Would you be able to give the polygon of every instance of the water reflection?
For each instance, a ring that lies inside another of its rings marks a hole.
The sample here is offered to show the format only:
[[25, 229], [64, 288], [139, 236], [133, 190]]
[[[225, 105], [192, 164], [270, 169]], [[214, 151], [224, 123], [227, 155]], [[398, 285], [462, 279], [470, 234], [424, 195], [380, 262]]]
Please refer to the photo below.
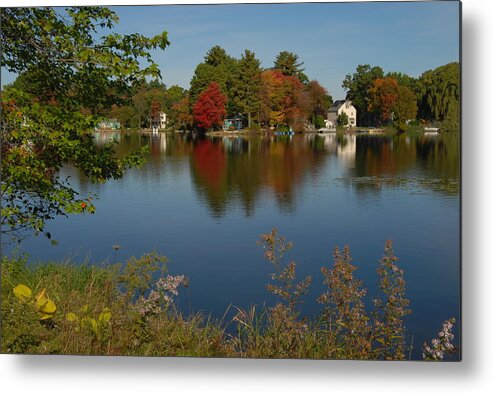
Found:
[[108, 143], [115, 142], [120, 142], [121, 140], [121, 132], [117, 131], [101, 131], [99, 132], [95, 132], [93, 135], [93, 140], [95, 145], [99, 147], [100, 147]]
[[[242, 137], [220, 137], [210, 138], [187, 134], [115, 133], [95, 133], [95, 144], [102, 144], [114, 140], [119, 142], [116, 146], [118, 154], [122, 155], [147, 144], [150, 149], [149, 163], [139, 172], [139, 176], [159, 178], [168, 170], [176, 176], [190, 176], [199, 199], [204, 200], [215, 218], [223, 217], [229, 209], [236, 209], [239, 205], [247, 217], [253, 215], [260, 196], [264, 193], [270, 193], [280, 210], [285, 213], [295, 212], [297, 196], [305, 181], [325, 181], [329, 178], [343, 179], [359, 193], [380, 192], [382, 188], [382, 179], [459, 179], [459, 134], [405, 136], [314, 134], [286, 136]], [[386, 185], [397, 184], [386, 180]], [[426, 182], [420, 182], [422, 186], [426, 188]], [[163, 163], [168, 158], [172, 160]]]
[[369, 176], [417, 174], [413, 171], [421, 169], [420, 175], [434, 176], [441, 178], [458, 178], [459, 172], [459, 135], [455, 133], [434, 136], [436, 135], [403, 136], [394, 137], [362, 135], [357, 137], [356, 144], [356, 163], [354, 175], [359, 176]]
[[224, 216], [228, 206], [241, 205], [247, 217], [252, 215], [259, 196], [263, 192], [269, 192], [274, 196], [278, 206], [283, 212], [293, 212], [295, 207], [296, 190], [308, 173], [312, 176], [316, 175], [325, 157], [313, 150], [307, 138], [299, 137], [272, 137], [268, 138], [227, 138], [195, 141], [191, 158], [192, 163], [191, 167], [192, 177], [199, 193], [205, 197], [211, 210], [216, 217]]

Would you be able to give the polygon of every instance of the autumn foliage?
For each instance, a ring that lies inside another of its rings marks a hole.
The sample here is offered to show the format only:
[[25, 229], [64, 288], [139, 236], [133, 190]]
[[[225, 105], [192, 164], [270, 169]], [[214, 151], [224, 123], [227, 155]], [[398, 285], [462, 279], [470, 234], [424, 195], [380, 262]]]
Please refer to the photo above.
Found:
[[385, 122], [391, 120], [393, 106], [394, 106], [398, 99], [397, 85], [398, 86], [396, 79], [390, 78], [377, 78], [369, 91], [370, 95], [370, 99], [369, 108], [370, 112], [378, 112], [380, 116], [380, 120]]
[[304, 94], [305, 88], [296, 76], [288, 76], [277, 70], [267, 70], [261, 73], [262, 86], [261, 95], [261, 121], [272, 126], [287, 125], [297, 125], [306, 119], [308, 108], [308, 97]]
[[409, 119], [415, 119], [417, 112], [417, 108], [416, 99], [413, 92], [408, 88], [398, 84], [397, 80], [393, 78], [388, 77], [386, 78], [378, 78], [374, 81], [373, 85], [369, 90], [370, 99], [368, 107], [370, 112], [377, 114], [378, 119], [384, 123], [392, 121], [398, 126], [402, 126]]
[[171, 114], [175, 120], [175, 124], [179, 127], [187, 129], [193, 124], [193, 117], [190, 111], [190, 102], [188, 96], [180, 100], [172, 105], [171, 110]]
[[214, 128], [214, 126], [220, 125], [226, 115], [226, 110], [225, 108], [227, 100], [226, 96], [221, 92], [219, 84], [215, 82], [211, 82], [205, 91], [200, 94], [193, 108], [193, 117], [198, 126], [199, 127], [205, 130]]

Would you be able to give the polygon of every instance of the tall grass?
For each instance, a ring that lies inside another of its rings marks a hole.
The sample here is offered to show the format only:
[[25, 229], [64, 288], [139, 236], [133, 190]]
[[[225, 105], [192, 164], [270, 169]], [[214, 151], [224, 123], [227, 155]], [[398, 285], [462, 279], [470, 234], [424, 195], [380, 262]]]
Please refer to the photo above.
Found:
[[[174, 299], [182, 288], [189, 285], [186, 277], [168, 275], [166, 267], [166, 259], [153, 253], [130, 259], [125, 263], [107, 266], [60, 264], [28, 265], [23, 258], [2, 258], [2, 353], [109, 355], [227, 357], [268, 358], [365, 359], [405, 360], [410, 349], [406, 339], [404, 321], [409, 312], [409, 302], [405, 295], [404, 274], [394, 255], [391, 242], [387, 242], [377, 270], [380, 293], [371, 311], [365, 308], [366, 291], [361, 280], [356, 278], [349, 247], [334, 252], [334, 264], [320, 269], [327, 289], [317, 298], [322, 307], [318, 317], [311, 319], [302, 316], [301, 309], [302, 298], [309, 292], [311, 277], [297, 278], [295, 262], [285, 263], [283, 256], [293, 246], [274, 230], [261, 236], [259, 243], [264, 249], [264, 257], [273, 268], [272, 283], [265, 288], [279, 299], [270, 307], [243, 309], [237, 308], [234, 317], [227, 323], [204, 318], [201, 314], [183, 315], [174, 306]], [[442, 360], [454, 351], [451, 319], [445, 322], [438, 337], [423, 347], [423, 359]], [[58, 308], [51, 318], [42, 319], [33, 304], [19, 299], [13, 291], [20, 284], [30, 287], [34, 295], [43, 289]]]

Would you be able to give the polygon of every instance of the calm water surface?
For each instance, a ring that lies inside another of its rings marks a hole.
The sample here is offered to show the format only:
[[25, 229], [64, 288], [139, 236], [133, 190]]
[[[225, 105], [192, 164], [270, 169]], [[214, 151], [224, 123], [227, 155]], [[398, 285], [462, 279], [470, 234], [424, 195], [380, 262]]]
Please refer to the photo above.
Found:
[[[112, 138], [119, 140], [118, 152], [123, 154], [144, 145], [150, 145], [150, 158], [142, 169], [129, 172], [123, 179], [99, 185], [92, 184], [70, 167], [62, 175], [71, 176], [72, 183], [82, 194], [93, 193], [98, 195], [96, 214], [54, 219], [47, 227], [60, 244], [53, 246], [44, 238], [28, 239], [21, 246], [34, 260], [63, 259], [101, 261], [113, 261], [154, 250], [170, 258], [169, 269], [174, 274], [184, 274], [190, 277], [190, 293], [179, 298], [183, 309], [201, 310], [220, 318], [230, 304], [241, 306], [269, 304], [274, 300], [264, 290], [269, 280], [270, 266], [262, 258], [263, 251], [256, 245], [259, 235], [275, 227], [295, 244], [288, 257], [296, 261], [299, 277], [311, 275], [314, 280], [303, 310], [305, 314], [313, 315], [320, 309], [314, 299], [324, 290], [319, 267], [332, 263], [331, 255], [335, 246], [350, 245], [358, 275], [369, 289], [369, 298], [375, 295], [377, 265], [387, 239], [393, 240], [395, 252], [404, 270], [413, 313], [408, 317], [407, 326], [414, 336], [415, 350], [412, 357], [419, 357], [421, 342], [435, 335], [443, 320], [452, 316], [460, 320], [459, 148], [459, 134], [409, 137], [311, 135], [247, 138], [198, 138], [179, 134], [161, 135], [98, 133], [94, 143], [103, 144]], [[122, 247], [117, 253], [111, 249], [116, 243]]]

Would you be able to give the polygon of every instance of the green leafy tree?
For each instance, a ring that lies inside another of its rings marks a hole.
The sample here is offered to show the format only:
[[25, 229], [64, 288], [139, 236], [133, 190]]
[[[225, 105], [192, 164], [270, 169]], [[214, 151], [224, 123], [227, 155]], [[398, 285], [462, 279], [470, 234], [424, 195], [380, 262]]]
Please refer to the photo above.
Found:
[[167, 110], [170, 110], [174, 104], [178, 103], [180, 101], [184, 98], [188, 96], [188, 91], [183, 88], [177, 85], [171, 85], [166, 91], [164, 105]]
[[274, 63], [274, 69], [281, 71], [283, 75], [290, 76], [297, 76], [299, 80], [303, 83], [308, 83], [309, 79], [303, 72], [305, 68], [301, 68], [304, 63], [299, 61], [298, 55], [294, 53], [286, 51], [281, 51], [277, 56]]
[[109, 117], [117, 119], [120, 123], [122, 128], [128, 128], [138, 125], [135, 121], [138, 116], [137, 112], [134, 107], [130, 105], [126, 105], [122, 106], [113, 105], [109, 113]]
[[204, 59], [205, 64], [207, 64], [211, 65], [215, 67], [218, 67], [227, 63], [227, 62], [231, 62], [234, 61], [226, 52], [224, 49], [219, 46], [215, 45], [217, 46], [212, 47], [207, 53]]
[[419, 80], [419, 91], [418, 96], [419, 116], [424, 119], [432, 121], [438, 121], [446, 123], [450, 128], [457, 128], [460, 120], [460, 68], [459, 63], [454, 62], [423, 73]]
[[[160, 72], [149, 51], [155, 49], [165, 49], [169, 44], [166, 31], [150, 39], [140, 34], [122, 35], [110, 32], [118, 20], [117, 15], [106, 7], [71, 7], [62, 13], [50, 8], [2, 8], [0, 37], [2, 44], [1, 63], [8, 71], [16, 73], [26, 80], [20, 87], [11, 86], [2, 93], [2, 147], [1, 187], [2, 195], [1, 222], [2, 234], [12, 241], [21, 239], [32, 231], [52, 237], [45, 229], [45, 222], [59, 215], [95, 211], [90, 198], [83, 198], [58, 174], [61, 167], [69, 163], [82, 170], [93, 182], [122, 177], [127, 169], [142, 162], [142, 151], [120, 159], [115, 157], [112, 145], [97, 149], [92, 142], [91, 131], [114, 104], [127, 104], [133, 87], [147, 77], [160, 78]], [[140, 64], [147, 64], [143, 69]]]
[[416, 98], [412, 90], [406, 86], [402, 86], [398, 85], [397, 89], [398, 99], [394, 107], [394, 123], [399, 130], [404, 130], [406, 124], [408, 120], [415, 120], [418, 110]]
[[375, 119], [370, 112], [368, 106], [370, 97], [369, 90], [373, 85], [374, 81], [378, 78], [383, 78], [384, 73], [381, 67], [372, 67], [369, 65], [360, 65], [356, 68], [356, 72], [352, 74], [348, 74], [342, 84], [342, 86], [346, 91], [346, 99], [351, 100], [357, 111], [357, 123], [361, 125], [370, 125], [374, 123]]
[[160, 108], [166, 109], [167, 92], [164, 86], [155, 86], [145, 83], [140, 86], [137, 92], [132, 98], [135, 110], [139, 119], [139, 127], [150, 127], [150, 122], [152, 107], [153, 103], [159, 103]]
[[225, 67], [218, 67], [210, 64], [204, 63], [199, 63], [196, 68], [194, 74], [190, 83], [190, 93], [189, 95], [192, 106], [196, 101], [201, 93], [206, 90], [210, 83], [215, 82], [219, 84], [221, 91], [226, 92], [227, 73]]
[[414, 94], [416, 94], [418, 90], [418, 79], [401, 72], [390, 72], [385, 75], [386, 78], [391, 78], [396, 80], [398, 84], [398, 85], [406, 87], [411, 90]]
[[337, 125], [340, 126], [346, 126], [349, 124], [349, 120], [347, 114], [344, 112], [343, 112], [338, 116], [337, 121]]
[[248, 127], [250, 127], [252, 116], [258, 116], [260, 104], [260, 95], [261, 85], [260, 72], [261, 72], [259, 60], [255, 58], [255, 54], [249, 50], [245, 50], [244, 54], [238, 63], [237, 73], [231, 90], [231, 95], [234, 101], [234, 105], [240, 113], [246, 113], [248, 117]]

